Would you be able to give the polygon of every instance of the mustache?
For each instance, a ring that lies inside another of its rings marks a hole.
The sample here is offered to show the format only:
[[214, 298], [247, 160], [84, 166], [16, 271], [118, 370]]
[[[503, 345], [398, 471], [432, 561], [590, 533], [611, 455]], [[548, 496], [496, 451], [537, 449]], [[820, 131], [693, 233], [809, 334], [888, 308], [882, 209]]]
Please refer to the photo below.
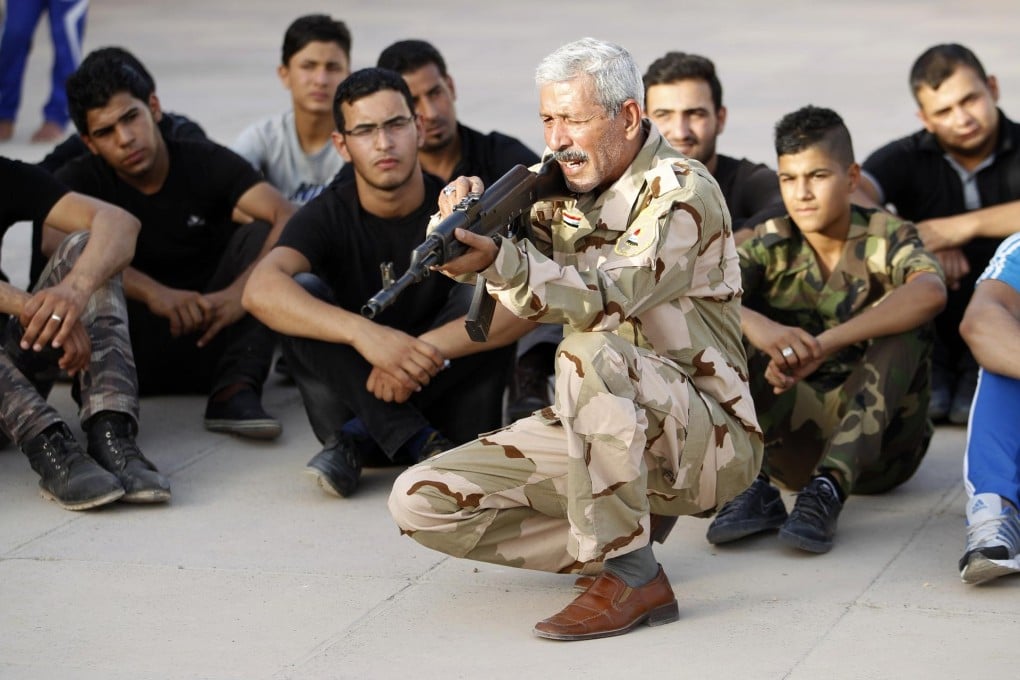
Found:
[[588, 154], [579, 150], [566, 150], [564, 151], [557, 151], [553, 153], [554, 159], [559, 162], [585, 162], [589, 160]]

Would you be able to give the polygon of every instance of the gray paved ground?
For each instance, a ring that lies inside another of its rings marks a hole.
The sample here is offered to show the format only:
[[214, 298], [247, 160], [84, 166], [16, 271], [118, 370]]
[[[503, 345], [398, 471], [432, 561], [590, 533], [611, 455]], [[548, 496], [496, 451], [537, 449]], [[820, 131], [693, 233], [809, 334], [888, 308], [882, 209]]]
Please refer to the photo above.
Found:
[[[23, 456], [11, 447], [0, 452], [0, 678], [392, 678], [623, 676], [785, 678], [948, 678], [1014, 675], [1020, 658], [1015, 646], [1020, 579], [974, 589], [960, 584], [954, 567], [962, 546], [961, 429], [941, 428], [917, 477], [892, 495], [852, 499], [842, 517], [837, 547], [827, 556], [794, 555], [768, 536], [722, 550], [704, 542], [705, 521], [684, 518], [659, 554], [681, 602], [681, 622], [608, 640], [563, 645], [531, 638], [531, 625], [571, 600], [570, 578], [447, 559], [398, 536], [384, 505], [396, 469], [370, 470], [357, 497], [342, 501], [323, 495], [300, 470], [316, 449], [295, 390], [270, 380], [265, 401], [287, 428], [280, 441], [262, 446], [202, 432], [200, 398], [149, 399], [143, 403], [142, 447], [173, 480], [174, 501], [164, 508], [114, 507], [94, 513], [69, 513], [38, 497], [35, 478]], [[165, 108], [194, 116], [215, 137], [228, 143], [248, 121], [287, 106], [273, 72], [284, 25], [300, 13], [327, 10], [348, 21], [354, 33], [354, 66], [370, 65], [381, 48], [398, 38], [426, 37], [441, 47], [459, 87], [461, 120], [478, 127], [503, 129], [541, 148], [530, 75], [539, 57], [567, 40], [590, 34], [624, 43], [643, 66], [670, 48], [701, 52], [717, 60], [731, 117], [720, 150], [771, 162], [769, 131], [778, 116], [808, 102], [835, 107], [848, 119], [860, 155], [916, 126], [905, 80], [910, 61], [930, 43], [955, 40], [972, 45], [1002, 84], [1004, 110], [1020, 117], [1020, 62], [1014, 57], [1018, 9], [1013, 1], [824, 4], [817, 2], [642, 3], [656, 14], [653, 22], [604, 0], [577, 5], [521, 0], [488, 6], [439, 0], [430, 3], [225, 1], [92, 0], [86, 48], [121, 43], [136, 52], [156, 75]], [[45, 35], [39, 34], [16, 140], [0, 152], [31, 161], [45, 150], [26, 144], [43, 99], [49, 58]], [[19, 226], [5, 240], [3, 269], [23, 279], [28, 230]], [[59, 387], [53, 399], [73, 421], [68, 390]]]

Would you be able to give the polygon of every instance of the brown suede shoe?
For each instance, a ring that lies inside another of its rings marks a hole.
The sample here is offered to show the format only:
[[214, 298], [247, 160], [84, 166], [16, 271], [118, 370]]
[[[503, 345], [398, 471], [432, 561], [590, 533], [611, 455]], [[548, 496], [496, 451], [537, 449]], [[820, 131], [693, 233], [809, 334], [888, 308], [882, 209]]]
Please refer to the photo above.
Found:
[[605, 572], [595, 578], [591, 586], [559, 613], [536, 624], [533, 633], [539, 637], [566, 641], [593, 639], [624, 634], [644, 621], [653, 626], [675, 621], [679, 618], [677, 602], [671, 586], [660, 565], [658, 573], [652, 581], [638, 588], [631, 588], [615, 575]]

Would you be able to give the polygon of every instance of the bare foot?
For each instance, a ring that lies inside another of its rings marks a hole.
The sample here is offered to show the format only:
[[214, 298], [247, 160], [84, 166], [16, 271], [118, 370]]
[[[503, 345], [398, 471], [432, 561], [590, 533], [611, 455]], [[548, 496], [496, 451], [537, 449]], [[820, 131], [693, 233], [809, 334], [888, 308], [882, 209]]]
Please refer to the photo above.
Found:
[[41, 126], [31, 137], [31, 143], [40, 143], [53, 142], [64, 138], [64, 126], [51, 121], [46, 121]]
[[0, 123], [0, 141], [7, 141], [12, 138], [14, 131], [14, 122], [10, 120], [2, 120]]

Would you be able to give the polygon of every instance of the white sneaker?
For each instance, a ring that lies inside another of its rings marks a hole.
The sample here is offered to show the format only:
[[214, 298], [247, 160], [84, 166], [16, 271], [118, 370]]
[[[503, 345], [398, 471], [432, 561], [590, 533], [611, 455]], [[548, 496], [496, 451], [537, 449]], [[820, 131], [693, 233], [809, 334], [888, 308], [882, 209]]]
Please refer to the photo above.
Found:
[[969, 500], [966, 508], [967, 522], [967, 541], [965, 553], [959, 562], [961, 579], [966, 583], [979, 584], [1012, 573], [1020, 573], [1020, 518], [1014, 508], [995, 494], [985, 493], [976, 495]]

